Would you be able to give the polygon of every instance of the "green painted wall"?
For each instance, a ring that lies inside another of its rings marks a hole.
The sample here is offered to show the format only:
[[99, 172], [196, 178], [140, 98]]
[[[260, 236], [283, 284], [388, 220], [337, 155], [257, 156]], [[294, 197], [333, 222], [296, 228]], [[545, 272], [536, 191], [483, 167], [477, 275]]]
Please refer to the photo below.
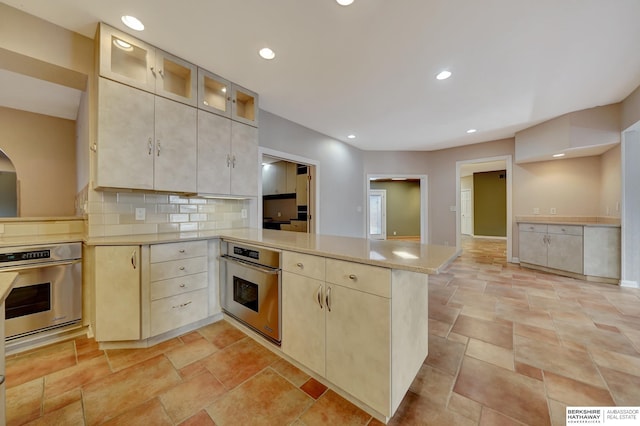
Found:
[[420, 181], [400, 181], [380, 182], [372, 181], [370, 185], [371, 189], [385, 189], [387, 202], [387, 237], [402, 236], [420, 236]]
[[483, 236], [495, 236], [506, 237], [506, 213], [507, 209], [506, 202], [506, 170], [501, 171], [497, 171], [478, 173], [473, 173], [473, 182], [474, 228], [474, 235]]

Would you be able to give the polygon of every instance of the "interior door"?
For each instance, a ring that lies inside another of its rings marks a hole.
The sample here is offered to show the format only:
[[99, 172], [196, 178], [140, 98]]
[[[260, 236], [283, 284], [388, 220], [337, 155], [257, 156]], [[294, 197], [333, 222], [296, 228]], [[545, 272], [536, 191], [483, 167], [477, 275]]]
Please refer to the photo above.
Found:
[[473, 213], [471, 201], [471, 189], [466, 189], [461, 191], [461, 233], [467, 235], [473, 235]]
[[369, 192], [369, 239], [378, 239], [382, 240], [386, 239], [386, 190], [372, 189]]

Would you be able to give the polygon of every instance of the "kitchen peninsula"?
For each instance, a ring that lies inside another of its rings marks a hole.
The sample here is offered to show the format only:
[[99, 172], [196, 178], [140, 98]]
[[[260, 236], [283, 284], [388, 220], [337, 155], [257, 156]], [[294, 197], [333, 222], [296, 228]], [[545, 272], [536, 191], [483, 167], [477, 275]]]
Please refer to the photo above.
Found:
[[[149, 346], [223, 317], [219, 302], [219, 288], [223, 285], [219, 273], [220, 241], [233, 241], [282, 251], [282, 342], [279, 348], [231, 319], [227, 318], [264, 345], [335, 389], [344, 396], [382, 420], [388, 420], [395, 412], [428, 354], [428, 274], [436, 274], [456, 257], [456, 248], [397, 241], [379, 241], [356, 238], [246, 228], [225, 230], [90, 238], [86, 241], [86, 268], [89, 272], [88, 292], [93, 295], [91, 325], [102, 347], [140, 347]], [[177, 272], [177, 278], [164, 272], [168, 267]]]

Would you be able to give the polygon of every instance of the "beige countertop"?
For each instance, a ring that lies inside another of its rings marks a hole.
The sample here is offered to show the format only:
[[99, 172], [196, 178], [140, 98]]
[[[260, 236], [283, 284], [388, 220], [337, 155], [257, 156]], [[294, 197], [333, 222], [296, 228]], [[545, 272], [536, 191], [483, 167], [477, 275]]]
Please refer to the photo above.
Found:
[[362, 238], [323, 235], [284, 231], [268, 230], [253, 228], [244, 228], [209, 231], [138, 235], [90, 238], [85, 242], [90, 245], [154, 244], [181, 241], [222, 238], [284, 250], [288, 250], [366, 264], [430, 274], [438, 273], [457, 256], [455, 247], [434, 245], [424, 245], [411, 242], [370, 240]]
[[516, 223], [534, 223], [560, 225], [577, 225], [595, 227], [619, 227], [621, 226], [619, 218], [610, 217], [570, 216], [516, 216]]
[[83, 242], [86, 236], [82, 233], [71, 233], [67, 234], [57, 234], [39, 235], [17, 236], [0, 236], [0, 247], [6, 247], [49, 244], [79, 242]]
[[18, 276], [17, 272], [0, 272], [0, 305], [4, 302], [13, 287], [15, 278]]

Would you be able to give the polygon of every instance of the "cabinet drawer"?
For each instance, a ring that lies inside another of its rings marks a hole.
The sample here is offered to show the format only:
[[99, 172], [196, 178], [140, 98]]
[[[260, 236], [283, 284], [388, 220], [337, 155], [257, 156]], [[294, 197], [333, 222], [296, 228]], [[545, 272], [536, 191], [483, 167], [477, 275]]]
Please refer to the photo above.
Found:
[[547, 225], [545, 224], [523, 223], [519, 223], [519, 231], [522, 232], [529, 232], [546, 233], [547, 231]]
[[164, 280], [152, 282], [150, 288], [150, 294], [151, 300], [155, 300], [180, 294], [196, 290], [207, 288], [208, 284], [207, 276], [209, 275], [205, 272], [195, 274]]
[[151, 263], [162, 262], [172, 260], [176, 260], [185, 258], [189, 258], [207, 255], [207, 241], [192, 241], [190, 242], [185, 242], [161, 244], [155, 244], [151, 246], [151, 250], [150, 259]]
[[282, 259], [283, 270], [316, 279], [324, 281], [325, 277], [325, 258], [316, 256], [293, 252], [284, 251]]
[[198, 257], [157, 263], [152, 263], [150, 266], [150, 280], [155, 281], [162, 280], [194, 274], [207, 271], [207, 256]]
[[391, 269], [332, 259], [326, 259], [326, 282], [336, 284], [366, 292], [388, 298], [390, 298]]
[[548, 233], [551, 234], [577, 235], [579, 236], [583, 235], [583, 226], [579, 225], [548, 225]]
[[157, 335], [206, 318], [208, 314], [208, 295], [206, 289], [203, 289], [157, 300], [151, 302], [151, 335]]

